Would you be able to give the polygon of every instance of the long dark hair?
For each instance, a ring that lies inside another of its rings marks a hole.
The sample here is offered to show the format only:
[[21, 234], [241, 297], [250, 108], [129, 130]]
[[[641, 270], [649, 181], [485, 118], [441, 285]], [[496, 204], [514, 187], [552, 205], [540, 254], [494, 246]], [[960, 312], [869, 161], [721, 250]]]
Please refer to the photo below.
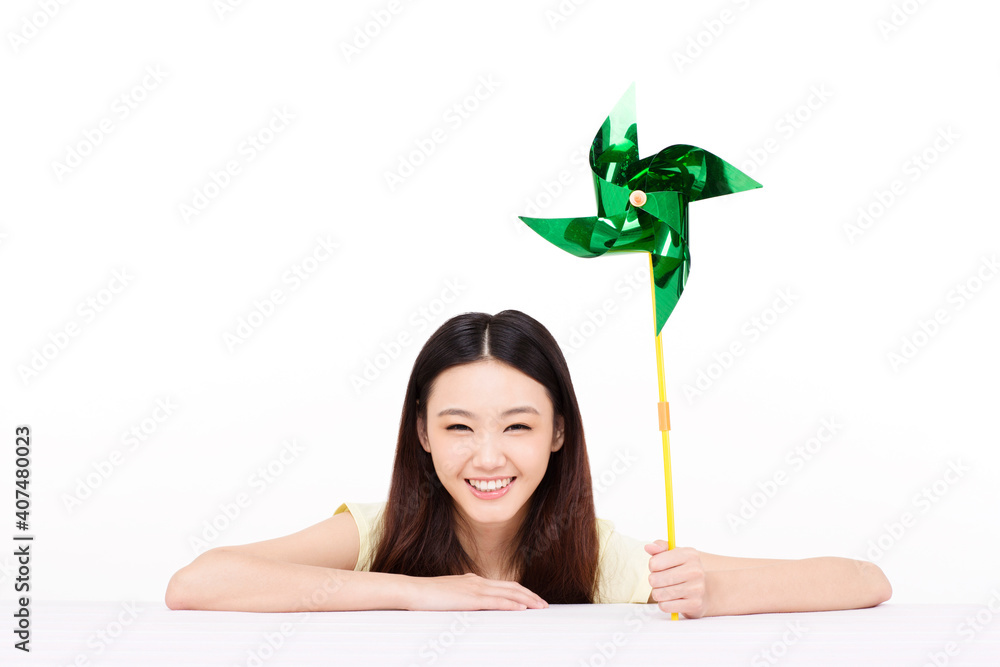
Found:
[[593, 603], [597, 586], [599, 546], [590, 472], [581, 415], [564, 356], [554, 338], [542, 324], [518, 310], [506, 310], [491, 316], [486, 313], [465, 313], [449, 319], [428, 339], [414, 362], [403, 405], [390, 490], [369, 570], [417, 576], [448, 576], [473, 572], [485, 577], [462, 546], [456, 533], [454, 502], [436, 474], [430, 454], [423, 449], [418, 438], [418, 417], [426, 422], [426, 405], [433, 383], [440, 373], [453, 366], [491, 359], [507, 364], [545, 386], [556, 415], [563, 418], [564, 444], [551, 454], [545, 474], [529, 501], [530, 508], [505, 557], [506, 571], [516, 573], [519, 583], [552, 604]]

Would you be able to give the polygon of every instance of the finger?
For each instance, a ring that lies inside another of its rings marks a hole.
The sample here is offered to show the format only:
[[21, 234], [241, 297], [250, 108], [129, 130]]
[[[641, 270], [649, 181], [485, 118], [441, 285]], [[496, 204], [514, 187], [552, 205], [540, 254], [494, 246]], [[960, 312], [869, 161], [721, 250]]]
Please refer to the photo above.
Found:
[[686, 619], [694, 617], [693, 612], [694, 606], [688, 600], [682, 599], [667, 601], [657, 603], [658, 609], [663, 612], [668, 614], [672, 614], [676, 613], [680, 615], [680, 618]]
[[689, 550], [682, 548], [676, 548], [671, 550], [661, 550], [660, 552], [652, 554], [649, 561], [649, 568], [651, 572], [666, 570], [681, 565], [690, 560], [691, 556]]
[[653, 555], [661, 552], [667, 550], [667, 543], [661, 540], [657, 540], [652, 543], [647, 543], [644, 547], [649, 554]]
[[517, 582], [503, 579], [490, 579], [473, 574], [472, 579], [478, 583], [483, 594], [500, 594], [532, 608], [548, 608], [548, 603], [532, 591]]
[[662, 596], [654, 595], [654, 600], [660, 610], [666, 613], [677, 613], [686, 618], [700, 618], [704, 616], [706, 611], [704, 604], [704, 600], [699, 596], [687, 596], [671, 599], [657, 599]]
[[517, 582], [505, 581], [504, 584], [508, 585], [521, 594], [524, 598], [532, 601], [540, 605], [548, 606], [545, 600], [535, 593]]
[[674, 602], [685, 598], [683, 592], [679, 590], [679, 586], [670, 585], [666, 586], [653, 586], [650, 596], [655, 603], [665, 603]]
[[695, 602], [703, 598], [704, 592], [704, 588], [696, 581], [683, 580], [677, 583], [660, 586], [653, 586], [650, 596], [655, 602], [669, 602], [683, 600], [690, 602]]
[[653, 542], [645, 545], [647, 547], [647, 552], [652, 553], [658, 553], [664, 551], [669, 550], [669, 544], [666, 540], [658, 539]]
[[503, 595], [534, 608], [541, 608], [548, 607], [548, 603], [539, 596], [517, 582], [502, 580], [490, 580], [495, 589], [499, 588]]
[[676, 587], [689, 584], [700, 581], [702, 572], [692, 564], [688, 563], [684, 563], [679, 565], [661, 570], [652, 571], [648, 578], [651, 587], [655, 588]]
[[524, 610], [528, 608], [528, 605], [506, 597], [497, 596], [488, 597], [483, 600], [483, 609], [512, 610]]
[[544, 604], [536, 602], [535, 600], [502, 592], [497, 594], [486, 596], [485, 598], [491, 606], [490, 608], [516, 610], [544, 608]]
[[529, 608], [525, 603], [512, 599], [508, 596], [483, 593], [476, 593], [470, 595], [462, 608], [473, 610], [523, 610]]

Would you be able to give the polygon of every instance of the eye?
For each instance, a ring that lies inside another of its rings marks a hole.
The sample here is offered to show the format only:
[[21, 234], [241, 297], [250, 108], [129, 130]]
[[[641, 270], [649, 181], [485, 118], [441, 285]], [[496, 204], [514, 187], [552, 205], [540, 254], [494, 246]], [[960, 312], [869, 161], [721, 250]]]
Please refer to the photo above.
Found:
[[446, 426], [446, 430], [471, 430], [466, 425], [462, 424], [454, 424], [447, 427]]
[[508, 429], [519, 430], [531, 430], [530, 427], [524, 424], [515, 424], [510, 426], [509, 425]]

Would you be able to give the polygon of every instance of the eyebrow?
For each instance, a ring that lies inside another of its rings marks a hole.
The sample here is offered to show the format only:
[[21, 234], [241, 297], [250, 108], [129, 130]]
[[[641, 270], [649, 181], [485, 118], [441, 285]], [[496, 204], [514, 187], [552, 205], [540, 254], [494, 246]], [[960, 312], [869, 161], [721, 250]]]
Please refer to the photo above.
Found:
[[[501, 419], [514, 414], [529, 413], [539, 415], [538, 410], [531, 406], [519, 406], [508, 409], [500, 415]], [[447, 408], [438, 413], [438, 416], [454, 415], [472, 419], [476, 419], [475, 415], [466, 410], [458, 408]]]

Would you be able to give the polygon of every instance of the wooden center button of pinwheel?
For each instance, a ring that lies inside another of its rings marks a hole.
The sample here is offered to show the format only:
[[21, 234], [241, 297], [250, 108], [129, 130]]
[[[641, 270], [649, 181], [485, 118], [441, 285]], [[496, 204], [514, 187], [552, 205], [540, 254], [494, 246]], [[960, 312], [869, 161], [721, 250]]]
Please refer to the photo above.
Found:
[[633, 190], [630, 195], [629, 200], [632, 205], [636, 207], [641, 207], [647, 202], [647, 197], [645, 193], [641, 190]]

